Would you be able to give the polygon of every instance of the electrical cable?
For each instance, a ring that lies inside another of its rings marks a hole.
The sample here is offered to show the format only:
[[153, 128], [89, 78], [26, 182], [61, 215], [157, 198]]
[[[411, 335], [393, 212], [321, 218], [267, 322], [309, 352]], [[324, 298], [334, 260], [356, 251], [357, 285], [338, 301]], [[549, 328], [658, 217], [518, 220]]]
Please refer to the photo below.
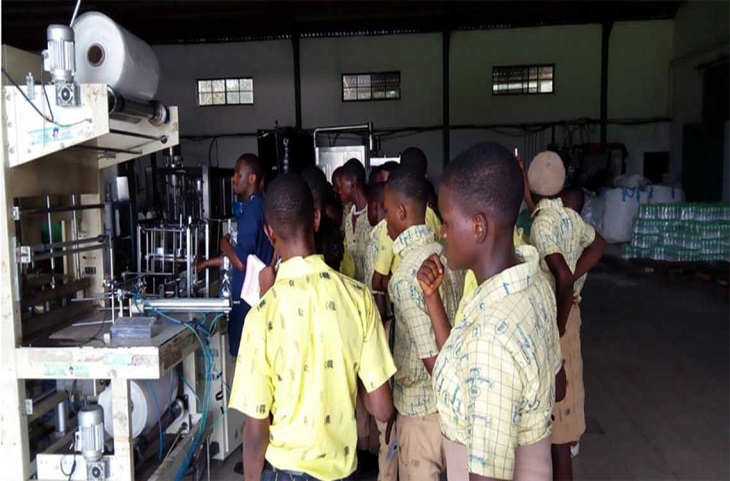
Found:
[[163, 450], [163, 438], [162, 419], [162, 415], [159, 402], [158, 401], [157, 396], [149, 380], [145, 380], [146, 385], [150, 392], [152, 393], [153, 399], [157, 413], [159, 432], [158, 460], [162, 460]]
[[73, 460], [70, 471], [69, 473], [66, 473], [64, 469], [64, 461], [67, 456], [65, 455], [61, 458], [60, 463], [60, 470], [63, 475], [68, 477], [68, 481], [71, 481], [76, 469], [76, 453], [74, 453], [73, 458]]
[[45, 88], [44, 73], [43, 75], [44, 69], [43, 58], [41, 57], [40, 79], [41, 89], [47, 104], [51, 118], [51, 121], [55, 121], [53, 115], [51, 105]]
[[61, 124], [52, 119], [52, 112], [50, 112], [51, 118], [48, 117], [40, 111], [36, 105], [30, 99], [26, 94], [20, 87], [10, 76], [5, 70], [2, 66], [1, 71], [5, 76], [16, 88], [22, 95], [25, 99], [31, 106], [42, 118], [48, 122], [53, 124], [59, 127], [70, 127], [84, 123], [90, 122], [92, 119], [86, 119], [76, 122], [69, 124]]
[[81, 2], [81, 0], [77, 0], [77, 1], [69, 26], [72, 28], [78, 13]]
[[[151, 312], [172, 322], [183, 326], [192, 332], [200, 344], [203, 354], [205, 378], [204, 396], [202, 403], [202, 414], [199, 429], [188, 451], [184, 460], [175, 477], [175, 481], [181, 481], [191, 463], [193, 455], [200, 443], [204, 434], [208, 431], [207, 425], [210, 408], [210, 401], [211, 381], [213, 366], [213, 358], [210, 350], [209, 341], [209, 334], [203, 322], [196, 322], [195, 319], [190, 323], [181, 321], [149, 305], [149, 303], [137, 293], [131, 293], [135, 300], [135, 304], [139, 299], [148, 307]], [[202, 328], [208, 342], [204, 342], [198, 333], [198, 328]], [[217, 314], [211, 322], [211, 327], [213, 327], [222, 314]], [[185, 380], [185, 384], [190, 388], [190, 386]], [[196, 393], [196, 400], [200, 399]]]

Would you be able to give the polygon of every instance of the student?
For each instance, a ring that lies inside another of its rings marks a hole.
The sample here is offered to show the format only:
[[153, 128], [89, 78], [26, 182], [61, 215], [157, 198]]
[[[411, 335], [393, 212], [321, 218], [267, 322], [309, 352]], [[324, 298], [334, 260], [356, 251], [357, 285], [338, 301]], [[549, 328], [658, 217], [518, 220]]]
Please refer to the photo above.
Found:
[[[372, 284], [377, 290], [386, 290], [389, 277], [397, 266], [398, 259], [393, 253], [393, 242], [384, 230], [381, 235], [379, 249], [375, 264], [375, 271], [373, 275]], [[427, 177], [427, 163], [425, 155], [421, 150], [415, 147], [408, 147], [401, 155], [401, 164], [398, 169], [402, 167], [412, 169], [422, 174], [425, 180]], [[438, 216], [431, 207], [427, 207], [426, 212], [426, 224], [433, 230], [436, 241], [440, 240], [441, 223]], [[391, 171], [391, 175], [396, 169]]]
[[371, 229], [367, 245], [365, 259], [365, 272], [366, 284], [374, 293], [376, 302], [382, 317], [385, 318], [386, 296], [385, 291], [374, 289], [372, 283], [372, 276], [375, 271], [375, 263], [377, 258], [381, 235], [385, 232], [387, 236], [385, 213], [383, 207], [383, 199], [385, 182], [379, 182], [372, 185], [368, 190], [368, 208], [367, 213], [368, 219]]
[[[439, 480], [440, 474], [446, 469], [438, 415], [430, 376], [439, 351], [421, 290], [416, 279], [416, 274], [424, 260], [441, 252], [442, 247], [434, 238], [434, 232], [425, 222], [428, 189], [422, 173], [407, 167], [402, 167], [391, 174], [384, 191], [384, 207], [388, 235], [393, 241], [393, 253], [400, 259], [388, 286], [389, 295], [394, 307], [395, 319], [394, 357], [398, 370], [395, 376], [394, 400], [398, 415], [397, 419], [399, 470], [401, 478], [409, 480]], [[463, 280], [459, 274], [446, 269], [440, 291], [448, 318], [453, 320], [462, 292]]]
[[594, 267], [602, 255], [605, 245], [603, 238], [573, 210], [565, 208], [560, 197], [565, 179], [565, 169], [561, 158], [553, 152], [542, 152], [535, 157], [527, 173], [529, 188], [537, 204], [533, 216], [530, 238], [539, 253], [541, 268], [553, 286], [557, 304], [557, 325], [559, 330], [564, 374], [559, 377], [558, 384], [566, 382], [564, 398], [556, 403], [553, 411], [554, 423], [552, 437], [552, 447], [554, 479], [572, 480], [571, 443], [577, 442], [585, 429], [583, 372], [580, 342], [580, 328], [581, 322], [579, 304], [580, 292], [585, 280], [585, 274]]
[[[228, 317], [229, 351], [232, 357], [237, 357], [244, 320], [251, 307], [240, 296], [245, 276], [245, 271], [248, 255], [253, 254], [267, 265], [272, 261], [273, 249], [264, 231], [264, 197], [260, 190], [263, 170], [262, 164], [256, 155], [248, 153], [243, 155], [237, 160], [232, 181], [233, 192], [243, 201], [241, 212], [237, 216], [237, 236], [235, 247], [231, 245], [229, 234], [220, 240], [220, 249], [230, 260], [232, 267], [232, 276], [231, 289], [232, 309]], [[222, 265], [222, 257], [200, 261], [197, 266], [198, 270]]]
[[[383, 206], [384, 182], [379, 182], [370, 186], [368, 190], [368, 219], [372, 228], [366, 253], [366, 278], [372, 279], [372, 275], [374, 271], [374, 265], [378, 250], [381, 232], [387, 228]], [[388, 434], [388, 424], [377, 421], [379, 447], [378, 458], [378, 481], [398, 481], [398, 468], [397, 459], [394, 455], [389, 456], [389, 450], [398, 435], [392, 423]], [[372, 284], [368, 285], [372, 291], [382, 319], [387, 340], [391, 342], [390, 336], [392, 327], [392, 319], [387, 319], [387, 313], [389, 309], [386, 292], [382, 291], [372, 290]]]
[[340, 274], [326, 265], [320, 256], [314, 254], [314, 213], [313, 200], [307, 184], [296, 174], [283, 174], [271, 183], [265, 200], [266, 232], [282, 261], [275, 282], [249, 314], [244, 329], [229, 406], [246, 414], [243, 430], [243, 457], [246, 481], [273, 480], [330, 480], [347, 478], [356, 468], [356, 431], [354, 412], [359, 383], [362, 382], [361, 397], [376, 418], [386, 422], [393, 414], [392, 396], [388, 381], [395, 369], [372, 297], [363, 285]]
[[335, 195], [322, 170], [314, 166], [310, 166], [301, 171], [301, 176], [308, 186], [313, 197], [315, 221], [315, 251], [319, 254], [324, 256], [325, 263], [330, 267], [341, 272], [345, 262], [344, 241], [344, 236], [340, 228], [340, 224], [327, 213], [327, 206], [331, 199], [340, 206], [338, 201], [334, 200]]
[[[522, 199], [522, 177], [512, 155], [506, 148], [494, 143], [483, 143], [468, 149], [448, 165], [442, 178], [439, 193], [439, 204], [443, 217], [444, 254], [452, 269], [469, 269], [474, 272], [478, 286], [474, 292], [462, 298], [457, 319], [436, 361], [433, 373], [433, 382], [445, 447], [449, 481], [460, 481], [490, 479], [548, 481], [551, 476], [550, 441], [551, 411], [554, 399], [555, 376], [560, 362], [558, 338], [555, 322], [555, 301], [547, 281], [539, 272], [537, 251], [531, 246], [514, 247], [514, 225]], [[428, 305], [442, 286], [445, 269], [438, 258], [431, 258], [419, 269], [418, 280]], [[449, 319], [431, 314], [434, 330], [443, 330]]]
[[386, 182], [392, 172], [396, 170], [400, 165], [397, 161], [389, 161], [379, 166], [379, 182]]
[[351, 159], [342, 166], [341, 172], [334, 180], [334, 187], [343, 204], [352, 204], [351, 210], [347, 212], [343, 224], [343, 228], [345, 236], [345, 249], [353, 258], [355, 265], [355, 273], [354, 278], [359, 281], [365, 283], [365, 252], [371, 228], [367, 218], [366, 172], [361, 162], [356, 159]]

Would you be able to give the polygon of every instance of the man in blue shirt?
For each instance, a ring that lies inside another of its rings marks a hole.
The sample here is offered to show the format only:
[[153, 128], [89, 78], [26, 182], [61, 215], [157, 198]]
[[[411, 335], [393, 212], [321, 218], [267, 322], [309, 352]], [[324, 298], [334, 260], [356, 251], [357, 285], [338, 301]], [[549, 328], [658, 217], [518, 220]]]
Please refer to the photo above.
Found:
[[[237, 235], [235, 245], [231, 244], [230, 234], [225, 236], [220, 240], [220, 248], [223, 255], [229, 258], [232, 269], [231, 289], [232, 309], [229, 315], [228, 333], [230, 355], [237, 357], [244, 320], [251, 307], [240, 296], [244, 281], [246, 264], [248, 255], [255, 255], [268, 266], [273, 256], [273, 248], [263, 229], [265, 220], [263, 196], [259, 188], [263, 173], [262, 164], [256, 155], [249, 153], [242, 155], [237, 161], [232, 181], [233, 192], [242, 200], [240, 209], [235, 213], [237, 222]], [[222, 265], [222, 257], [200, 262], [197, 270]]]

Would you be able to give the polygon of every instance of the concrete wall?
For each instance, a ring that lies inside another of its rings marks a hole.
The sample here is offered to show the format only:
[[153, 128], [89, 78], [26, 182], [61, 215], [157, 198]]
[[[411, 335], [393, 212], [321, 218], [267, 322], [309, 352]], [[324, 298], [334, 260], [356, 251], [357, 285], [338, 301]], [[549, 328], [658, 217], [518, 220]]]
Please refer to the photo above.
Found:
[[[600, 25], [581, 25], [482, 31], [454, 32], [451, 39], [450, 80], [450, 124], [456, 127], [451, 132], [450, 158], [477, 141], [494, 140], [519, 149], [527, 159], [544, 148], [551, 139], [551, 130], [528, 134], [516, 129], [463, 129], [467, 126], [561, 121], [599, 117], [601, 34]], [[303, 128], [362, 123], [373, 120], [376, 129], [439, 126], [442, 122], [442, 38], [440, 34], [421, 34], [310, 39], [301, 39], [301, 73]], [[249, 132], [272, 127], [277, 119], [282, 126], [295, 124], [293, 57], [290, 40], [260, 42], [154, 47], [161, 64], [163, 77], [159, 92], [162, 100], [180, 107], [182, 135], [211, 135]], [[609, 72], [609, 117], [614, 118], [650, 118], [667, 116], [670, 105], [669, 62], [672, 56], [673, 21], [621, 22], [612, 30]], [[491, 73], [493, 66], [551, 62], [556, 65], [555, 94], [492, 97]], [[388, 71], [401, 71], [401, 99], [396, 101], [346, 102], [341, 101], [341, 77], [342, 73]], [[242, 75], [254, 77], [255, 102], [253, 106], [198, 107], [196, 101], [196, 79]], [[669, 127], [665, 123], [639, 126], [611, 126], [608, 141], [625, 142], [630, 150], [629, 171], [641, 172], [643, 152], [669, 150]], [[442, 130], [413, 133], [401, 133], [382, 138], [382, 153], [392, 155], [411, 145], [418, 145], [429, 155], [431, 176], [438, 181], [443, 164]], [[217, 143], [221, 165], [231, 165], [240, 152], [257, 149], [255, 137], [221, 137]], [[183, 154], [189, 162], [207, 161], [210, 139], [183, 142]], [[574, 142], [598, 140], [598, 126], [587, 129]], [[556, 129], [556, 142], [563, 143], [563, 129]]]
[[702, 97], [702, 72], [697, 67], [703, 64], [714, 61], [723, 55], [727, 56], [730, 51], [729, 31], [730, 5], [727, 1], [698, 1], [694, 0], [682, 5], [678, 11], [674, 21], [673, 57], [670, 63], [671, 87], [671, 115], [673, 120], [671, 128], [671, 174], [676, 179], [681, 178], [682, 164], [683, 126], [690, 123], [698, 123], [701, 119]]
[[[293, 55], [290, 40], [219, 44], [181, 45], [154, 46], [161, 68], [162, 77], [157, 95], [162, 101], [179, 107], [181, 135], [212, 135], [256, 132], [258, 128], [273, 128], [276, 120], [282, 125], [293, 125], [295, 120]], [[197, 102], [197, 79], [233, 77], [254, 77], [254, 105], [198, 107]], [[220, 138], [217, 143], [221, 165], [232, 165], [240, 154], [249, 151], [257, 152], [257, 142], [255, 137]], [[195, 141], [183, 140], [182, 145], [186, 162], [195, 163], [207, 161], [210, 140]], [[213, 164], [216, 159], [216, 152], [213, 148]]]

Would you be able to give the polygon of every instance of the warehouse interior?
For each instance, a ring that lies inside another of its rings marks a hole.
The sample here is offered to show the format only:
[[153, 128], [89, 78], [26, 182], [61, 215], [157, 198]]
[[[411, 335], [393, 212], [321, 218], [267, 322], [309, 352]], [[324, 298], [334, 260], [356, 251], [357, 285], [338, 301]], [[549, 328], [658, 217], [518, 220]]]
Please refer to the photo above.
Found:
[[[495, 142], [506, 148], [528, 168], [539, 153], [557, 152], [568, 188], [582, 192], [581, 218], [607, 245], [579, 296], [586, 432], [572, 446], [572, 480], [730, 479], [730, 334], [729, 330], [730, 218], [730, 4], [725, 0], [641, 1], [445, 1], [2, 0], [2, 208], [0, 212], [0, 424], [0, 458], [7, 480], [241, 480], [246, 473], [243, 414], [229, 405], [237, 366], [228, 329], [239, 302], [255, 306], [265, 294], [256, 275], [254, 301], [248, 303], [239, 291], [248, 287], [224, 245], [241, 235], [243, 196], [234, 184], [244, 152], [257, 155], [267, 181], [316, 166], [332, 185], [343, 217], [335, 171], [353, 158], [374, 178], [412, 146], [425, 153], [428, 180], [441, 197], [440, 182], [453, 160], [476, 143]], [[373, 419], [369, 447], [358, 446], [357, 467], [348, 479], [398, 481], [379, 474], [377, 430]], [[529, 243], [530, 210], [527, 198], [515, 227]], [[200, 269], [200, 261], [221, 256], [215, 268]], [[314, 480], [320, 477], [300, 473], [289, 479]], [[340, 219], [347, 251], [347, 220]]]

